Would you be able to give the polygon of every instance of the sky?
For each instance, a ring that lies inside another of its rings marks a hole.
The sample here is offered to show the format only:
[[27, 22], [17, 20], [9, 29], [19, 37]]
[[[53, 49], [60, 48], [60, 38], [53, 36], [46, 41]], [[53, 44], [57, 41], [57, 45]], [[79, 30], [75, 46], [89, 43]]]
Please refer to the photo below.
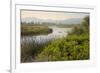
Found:
[[53, 12], [47, 11], [39, 11], [25, 10], [21, 10], [21, 19], [28, 18], [37, 18], [46, 20], [47, 19], [58, 20], [62, 20], [74, 18], [83, 18], [88, 15], [90, 14], [86, 13], [82, 13], [68, 12], [55, 12], [51, 11]]

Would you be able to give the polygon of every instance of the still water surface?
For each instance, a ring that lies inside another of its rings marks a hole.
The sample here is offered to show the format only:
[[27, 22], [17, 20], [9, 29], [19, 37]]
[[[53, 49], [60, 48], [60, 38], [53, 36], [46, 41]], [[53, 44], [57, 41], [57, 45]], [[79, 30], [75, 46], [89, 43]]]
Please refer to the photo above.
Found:
[[30, 43], [34, 41], [34, 42], [40, 44], [38, 43], [42, 44], [40, 43], [45, 43], [55, 39], [60, 38], [67, 36], [68, 32], [70, 32], [72, 28], [66, 28], [62, 27], [64, 28], [55, 26], [49, 26], [49, 28], [50, 28], [54, 31], [52, 33], [45, 35], [37, 35], [29, 36], [25, 36], [21, 37], [21, 43], [26, 42], [26, 43]]

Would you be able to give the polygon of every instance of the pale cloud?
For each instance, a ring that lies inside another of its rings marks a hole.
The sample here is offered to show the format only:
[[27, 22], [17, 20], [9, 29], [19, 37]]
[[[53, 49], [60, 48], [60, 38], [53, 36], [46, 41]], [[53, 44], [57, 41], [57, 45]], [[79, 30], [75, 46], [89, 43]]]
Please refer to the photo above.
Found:
[[82, 18], [90, 14], [86, 13], [81, 13], [67, 12], [57, 12], [43, 11], [37, 11], [25, 10], [21, 10], [21, 19], [31, 17], [33, 17], [41, 19], [48, 19], [57, 20], [61, 20], [73, 18]]

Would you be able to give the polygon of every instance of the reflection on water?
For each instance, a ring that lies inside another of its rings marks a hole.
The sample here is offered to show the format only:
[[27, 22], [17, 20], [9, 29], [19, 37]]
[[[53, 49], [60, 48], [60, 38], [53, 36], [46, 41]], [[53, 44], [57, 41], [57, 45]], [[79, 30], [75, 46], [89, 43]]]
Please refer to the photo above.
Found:
[[51, 28], [52, 28], [53, 32], [49, 34], [45, 35], [37, 35], [29, 36], [25, 36], [21, 37], [21, 43], [25, 42], [30, 43], [28, 42], [33, 42], [34, 41], [36, 43], [41, 43], [39, 44], [44, 43], [45, 43], [52, 40], [59, 38], [61, 38], [67, 36], [68, 32], [70, 32], [71, 28], [64, 28], [53, 26], [48, 27]]

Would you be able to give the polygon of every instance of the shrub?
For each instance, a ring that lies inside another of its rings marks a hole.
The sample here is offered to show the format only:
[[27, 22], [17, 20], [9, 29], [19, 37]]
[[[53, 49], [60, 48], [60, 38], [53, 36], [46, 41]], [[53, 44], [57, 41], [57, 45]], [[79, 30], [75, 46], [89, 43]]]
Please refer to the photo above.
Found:
[[79, 26], [75, 26], [72, 30], [73, 31], [69, 33], [68, 36], [64, 37], [66, 38], [59, 39], [52, 41], [49, 45], [45, 47], [41, 53], [37, 55], [36, 59], [39, 61], [57, 61], [72, 60], [85, 60], [89, 59], [89, 47], [90, 49], [89, 44], [89, 17], [87, 17], [89, 16], [85, 17], [83, 21]]

